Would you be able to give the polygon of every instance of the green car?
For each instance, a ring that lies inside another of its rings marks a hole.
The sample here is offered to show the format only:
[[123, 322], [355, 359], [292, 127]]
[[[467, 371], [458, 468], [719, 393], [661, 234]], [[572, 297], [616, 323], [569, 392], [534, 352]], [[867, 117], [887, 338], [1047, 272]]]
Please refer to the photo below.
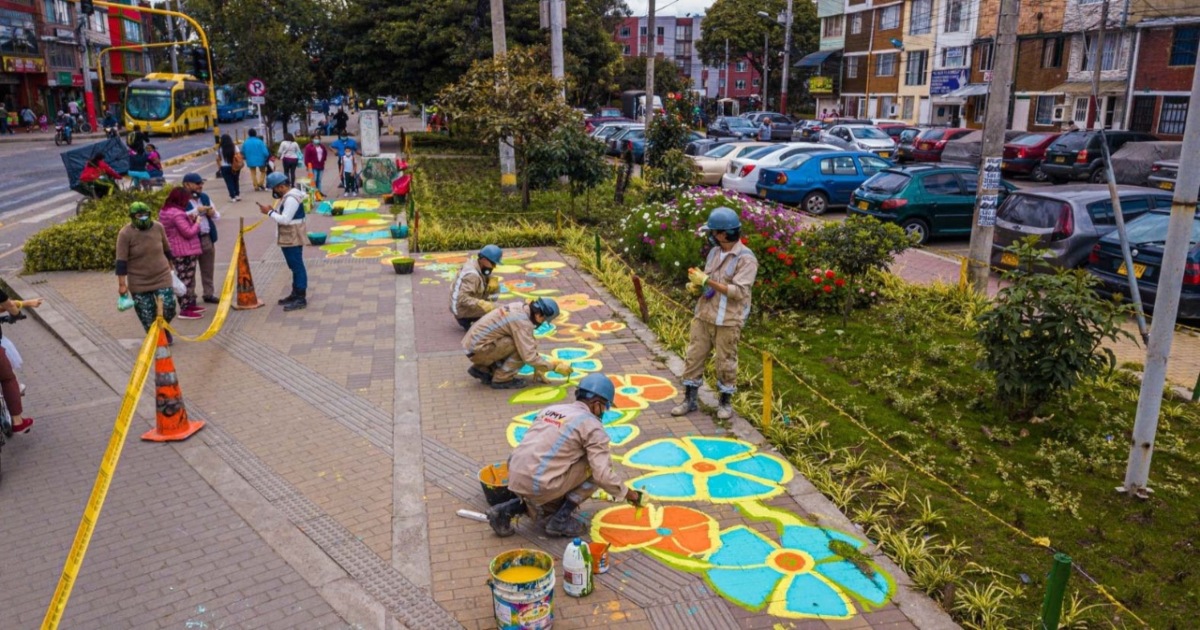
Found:
[[[849, 210], [853, 214], [871, 216], [881, 220], [897, 224], [923, 245], [932, 236], [970, 235], [977, 191], [978, 173], [976, 167], [938, 164], [915, 164], [884, 169], [863, 183], [851, 196]], [[1002, 182], [1001, 201], [1007, 193], [1015, 189], [1009, 182]]]

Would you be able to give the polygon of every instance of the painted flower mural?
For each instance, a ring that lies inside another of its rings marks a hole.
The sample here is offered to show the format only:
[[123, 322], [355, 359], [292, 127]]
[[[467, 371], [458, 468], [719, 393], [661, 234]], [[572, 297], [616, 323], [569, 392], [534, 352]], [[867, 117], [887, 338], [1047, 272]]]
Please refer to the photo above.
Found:
[[593, 335], [611, 334], [626, 329], [627, 325], [621, 322], [609, 320], [601, 321], [597, 320], [588, 322], [583, 327], [584, 331]]
[[771, 498], [783, 492], [784, 486], [794, 476], [791, 467], [779, 458], [761, 453], [752, 444], [729, 438], [689, 436], [679, 439], [673, 438], [657, 440], [641, 444], [625, 455], [624, 462], [626, 466], [653, 471], [629, 482], [631, 487], [645, 491], [660, 501], [685, 501], [706, 500], [718, 503], [728, 503]]
[[603, 302], [599, 301], [584, 293], [574, 293], [555, 298], [561, 310], [574, 312], [588, 308], [602, 306]]
[[613, 409], [647, 409], [651, 403], [660, 402], [671, 399], [676, 395], [677, 391], [671, 382], [663, 378], [651, 375], [641, 374], [628, 374], [624, 375], [609, 375], [615, 387], [615, 397], [613, 404]]
[[651, 505], [641, 508], [625, 505], [603, 510], [593, 517], [591, 530], [593, 539], [602, 540], [610, 544], [613, 552], [641, 549], [653, 550], [681, 556], [699, 556], [710, 552], [718, 543], [718, 522], [707, 514], [687, 507]]
[[846, 619], [856, 614], [852, 602], [856, 600], [868, 608], [878, 607], [888, 601], [896, 586], [886, 573], [878, 570], [865, 571], [831, 550], [830, 542], [839, 541], [858, 549], [866, 545], [862, 541], [835, 530], [799, 525], [784, 525], [779, 545], [744, 524], [720, 532], [720, 549], [709, 556], [704, 578], [720, 595], [752, 610], [767, 608], [769, 614], [789, 618], [817, 617], [831, 619]]
[[[623, 446], [629, 443], [639, 435], [640, 429], [636, 426], [629, 423], [638, 415], [638, 411], [622, 411], [608, 410], [601, 416], [601, 421], [613, 447]], [[535, 410], [514, 417], [512, 422], [508, 426], [506, 433], [510, 445], [514, 447], [519, 444], [537, 416], [540, 410]]]
[[[588, 347], [562, 347], [551, 350], [549, 354], [542, 354], [543, 357], [552, 362], [557, 361], [563, 361], [571, 365], [573, 371], [568, 375], [561, 375], [556, 372], [548, 372], [546, 375], [549, 381], [560, 381], [575, 380], [582, 377], [587, 373], [599, 371], [603, 368], [601, 361], [592, 357], [601, 349], [596, 343]], [[534, 367], [525, 364], [517, 374], [525, 377], [532, 376], [535, 372]]]

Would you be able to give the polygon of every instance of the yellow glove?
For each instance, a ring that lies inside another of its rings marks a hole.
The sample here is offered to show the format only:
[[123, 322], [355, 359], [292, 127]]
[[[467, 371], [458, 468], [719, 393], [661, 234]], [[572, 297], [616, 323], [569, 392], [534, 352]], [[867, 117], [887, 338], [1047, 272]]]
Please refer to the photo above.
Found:
[[483, 310], [485, 314], [495, 309], [495, 304], [489, 301], [479, 301], [479, 305], [482, 311]]
[[488, 293], [497, 293], [499, 290], [499, 284], [497, 278], [489, 278], [488, 280], [486, 289]]
[[707, 283], [710, 276], [700, 269], [696, 268], [689, 268], [688, 273], [689, 281], [693, 284], [703, 286]]
[[551, 363], [553, 371], [565, 377], [570, 377], [573, 370], [569, 362], [558, 360]]
[[686, 285], [687, 292], [692, 295], [699, 295], [702, 291], [703, 287], [700, 285], [690, 283]]

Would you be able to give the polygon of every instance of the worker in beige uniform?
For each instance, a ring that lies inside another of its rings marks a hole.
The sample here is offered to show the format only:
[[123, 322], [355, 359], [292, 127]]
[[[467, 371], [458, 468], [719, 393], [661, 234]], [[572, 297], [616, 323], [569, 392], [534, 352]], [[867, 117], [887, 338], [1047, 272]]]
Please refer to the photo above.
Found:
[[477, 257], [465, 263], [454, 281], [450, 299], [450, 309], [460, 326], [465, 330], [489, 312], [495, 309], [495, 304], [489, 300], [489, 296], [499, 291], [498, 281], [490, 276], [496, 265], [500, 264], [502, 256], [501, 247], [490, 243], [479, 251]]
[[742, 327], [751, 309], [751, 294], [759, 263], [752, 251], [740, 242], [740, 219], [735, 211], [725, 206], [713, 210], [706, 223], [707, 239], [712, 246], [703, 269], [689, 268], [689, 291], [700, 294], [691, 325], [682, 383], [685, 387], [685, 400], [671, 410], [673, 416], [682, 416], [698, 409], [698, 390], [702, 382], [705, 364], [709, 355], [715, 351], [715, 365], [719, 394], [718, 419], [728, 419], [732, 416], [731, 399], [736, 389], [737, 367], [737, 347]]
[[613, 470], [610, 453], [610, 439], [599, 417], [611, 406], [615, 391], [611, 380], [603, 374], [593, 373], [582, 378], [576, 388], [576, 402], [553, 405], [542, 410], [508, 460], [509, 489], [519, 497], [493, 507], [487, 514], [489, 523], [498, 536], [505, 537], [515, 533], [511, 519], [523, 513], [552, 514], [543, 527], [547, 536], [576, 537], [584, 533], [584, 524], [574, 517], [575, 510], [600, 487], [616, 499], [640, 505], [643, 494], [628, 487]]
[[511, 303], [489, 312], [471, 326], [462, 340], [462, 346], [472, 363], [467, 373], [495, 389], [514, 389], [524, 387], [527, 381], [517, 377], [517, 372], [526, 364], [533, 367], [536, 375], [543, 379], [550, 370], [569, 378], [571, 371], [571, 365], [564, 361], [550, 361], [540, 355], [534, 332], [538, 326], [557, 317], [560, 311], [556, 301], [544, 297], [525, 303]]

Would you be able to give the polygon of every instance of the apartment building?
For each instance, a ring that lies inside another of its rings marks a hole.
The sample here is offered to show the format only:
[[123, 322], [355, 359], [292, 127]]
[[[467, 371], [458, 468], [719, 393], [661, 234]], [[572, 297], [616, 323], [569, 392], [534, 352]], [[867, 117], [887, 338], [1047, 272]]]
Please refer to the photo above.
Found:
[[[692, 90], [702, 90], [709, 98], [747, 98], [761, 93], [761, 86], [758, 73], [744, 60], [730, 59], [730, 68], [704, 66], [696, 47], [701, 37], [702, 16], [692, 17], [655, 16], [654, 54], [677, 65], [682, 75], [689, 78]], [[629, 57], [645, 56], [651, 50], [647, 38], [646, 17], [627, 17], [617, 27], [614, 38], [621, 47], [623, 55]]]
[[817, 8], [817, 16], [820, 23], [820, 38], [819, 49], [802, 57], [795, 65], [802, 71], [807, 70], [810, 74], [805, 83], [808, 93], [814, 97], [816, 112], [820, 113], [824, 112], [837, 111], [840, 105], [842, 55], [845, 44], [845, 0], [816, 0]]
[[1189, 107], [1190, 92], [1200, 45], [1200, 4], [1192, 0], [1133, 0], [1128, 22], [1134, 28], [1134, 62], [1131, 72], [1129, 92], [1126, 96], [1126, 126], [1131, 129], [1153, 133], [1164, 139], [1180, 141]]

